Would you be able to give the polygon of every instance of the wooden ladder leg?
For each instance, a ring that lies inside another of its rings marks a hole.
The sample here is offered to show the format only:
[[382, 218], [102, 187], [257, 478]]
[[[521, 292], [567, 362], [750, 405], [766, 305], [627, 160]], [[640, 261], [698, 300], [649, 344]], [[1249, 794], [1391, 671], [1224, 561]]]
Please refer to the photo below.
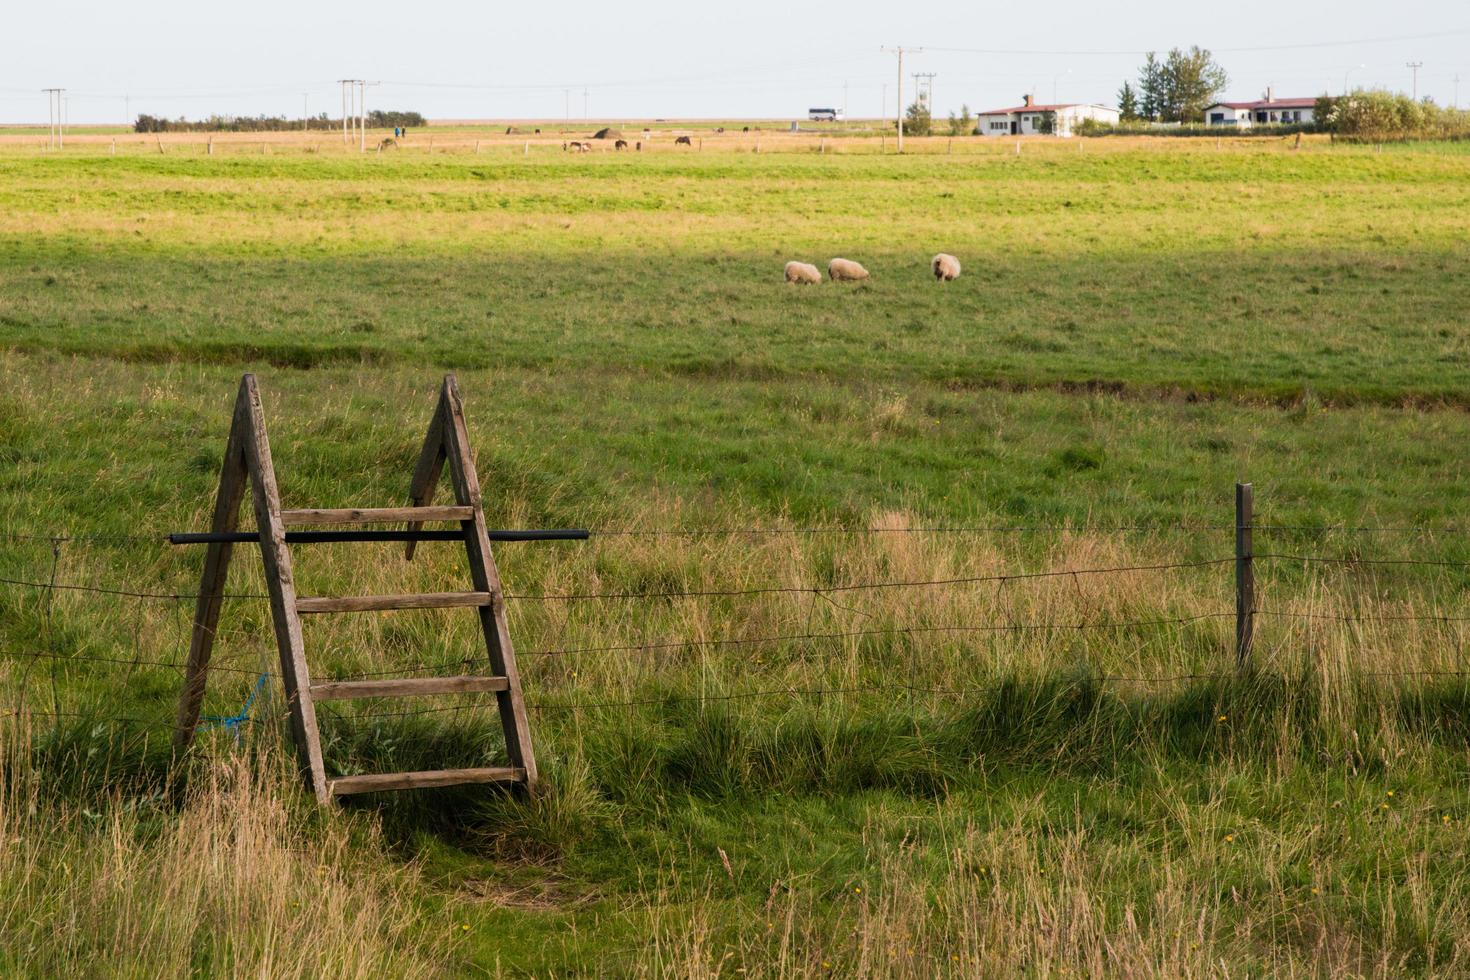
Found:
[[[445, 447], [442, 404], [442, 396], [440, 405], [433, 414], [424, 443], [411, 480], [409, 495], [409, 505], [415, 507], [425, 507], [431, 504], [440, 478], [445, 460]], [[412, 561], [416, 548], [416, 542], [408, 541], [405, 548], [405, 558]], [[410, 521], [407, 526], [410, 532], [422, 528], [422, 522]]]
[[290, 552], [287, 547], [278, 491], [259, 393], [254, 376], [247, 373], [242, 380], [241, 397], [244, 404], [244, 447], [252, 488], [252, 495], [281, 666], [281, 673], [303, 777], [319, 802], [326, 803], [331, 799], [324, 768], [297, 605]]
[[[208, 668], [222, 605], [222, 597], [233, 546], [228, 542], [209, 545], [199, 588], [173, 744], [176, 752], [181, 752], [188, 747], [197, 728], [207, 681]], [[211, 529], [217, 532], [230, 532], [236, 529], [247, 478], [242, 425], [243, 392], [237, 400], [223, 461]]]
[[458, 504], [473, 507], [473, 518], [463, 523], [471, 574], [475, 589], [492, 594], [492, 604], [478, 609], [492, 671], [508, 679], [506, 689], [496, 694], [510, 765], [525, 770], [527, 790], [534, 791], [538, 777], [516, 660], [507, 622], [503, 588], [490, 546], [484, 519], [481, 492], [469, 445], [462, 404], [454, 375], [447, 375], [442, 389], [439, 410], [444, 440], [444, 454], [448, 463]]

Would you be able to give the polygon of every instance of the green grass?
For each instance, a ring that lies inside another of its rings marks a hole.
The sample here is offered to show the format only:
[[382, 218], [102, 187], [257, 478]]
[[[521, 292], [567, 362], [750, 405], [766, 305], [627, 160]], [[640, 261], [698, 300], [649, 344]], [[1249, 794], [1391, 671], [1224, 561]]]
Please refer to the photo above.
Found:
[[[201, 554], [128, 537], [204, 526], [239, 373], [259, 373], [285, 506], [383, 505], [402, 500], [440, 373], [458, 370], [491, 524], [609, 529], [861, 527], [892, 533], [596, 537], [585, 545], [504, 545], [497, 554], [512, 595], [846, 585], [1229, 558], [1234, 482], [1251, 480], [1264, 523], [1439, 528], [1417, 532], [1259, 531], [1261, 553], [1428, 560], [1437, 565], [1310, 565], [1263, 557], [1255, 672], [1233, 674], [1232, 566], [914, 588], [660, 601], [510, 602], [547, 794], [530, 804], [471, 790], [370, 799], [323, 816], [289, 786], [267, 699], [241, 750], [216, 730], [181, 772], [166, 747], [182, 659], [190, 605], [0, 585], [0, 662], [31, 727], [11, 729], [0, 787], [0, 896], [30, 916], [0, 920], [38, 952], [8, 972], [172, 972], [831, 975], [1165, 974], [1457, 974], [1466, 970], [1467, 740], [1463, 651], [1470, 625], [1463, 459], [1470, 432], [1466, 157], [1434, 148], [1213, 147], [1108, 141], [949, 157], [787, 154], [296, 157], [4, 156], [0, 167], [0, 578], [170, 592], [192, 591]], [[395, 704], [323, 708], [327, 764], [334, 773], [485, 763], [502, 755], [491, 711], [385, 718]], [[318, 676], [455, 664], [477, 641], [466, 616], [408, 613], [311, 622], [307, 650]], [[464, 570], [446, 545], [405, 566], [393, 549], [300, 548], [298, 589], [320, 595], [461, 588]], [[274, 647], [264, 602], [228, 602], [216, 662], [205, 714], [235, 713]], [[799, 289], [779, 282], [782, 262], [842, 254], [869, 266], [870, 284]], [[296, 928], [348, 937], [315, 960], [271, 962], [269, 936]], [[203, 892], [170, 869], [202, 826], [218, 828]], [[300, 924], [291, 915], [320, 872], [300, 852], [330, 855], [329, 901]], [[925, 263], [940, 248], [960, 255], [965, 276], [937, 285]], [[895, 527], [1049, 525], [1032, 532], [898, 533]], [[261, 591], [253, 549], [239, 550], [231, 590]]]
[[[765, 377], [852, 376], [1013, 387], [1090, 384], [1279, 400], [1311, 391], [1335, 401], [1459, 401], [1470, 356], [1463, 331], [1465, 166], [1460, 157], [1317, 150], [1310, 153], [1063, 153], [1048, 147], [1022, 159], [719, 156], [477, 161], [472, 155], [358, 160], [138, 158], [16, 161], [0, 198], [3, 319], [13, 346], [149, 360], [180, 359], [304, 366], [346, 360], [464, 366], [513, 365], [550, 371], [595, 365], [626, 370]], [[788, 256], [821, 262], [837, 253], [861, 259], [875, 275], [871, 284], [795, 291], [779, 281]], [[942, 248], [962, 255], [968, 274], [947, 288], [926, 282], [927, 257]]]

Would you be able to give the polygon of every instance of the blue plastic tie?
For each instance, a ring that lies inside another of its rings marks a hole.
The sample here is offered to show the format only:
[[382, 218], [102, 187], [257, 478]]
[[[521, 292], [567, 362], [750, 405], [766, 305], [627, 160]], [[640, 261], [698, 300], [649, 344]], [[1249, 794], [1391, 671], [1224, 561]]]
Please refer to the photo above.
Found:
[[250, 720], [250, 713], [253, 702], [267, 680], [268, 674], [263, 672], [259, 677], [239, 712], [232, 716], [205, 716], [203, 720], [231, 731], [238, 743], [241, 737], [241, 727]]

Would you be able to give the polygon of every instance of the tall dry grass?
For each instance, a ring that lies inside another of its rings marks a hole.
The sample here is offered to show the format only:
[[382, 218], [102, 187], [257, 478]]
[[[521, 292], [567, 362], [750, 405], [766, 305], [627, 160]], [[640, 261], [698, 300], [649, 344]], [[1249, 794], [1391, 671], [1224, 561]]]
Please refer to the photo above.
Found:
[[177, 808], [164, 797], [116, 796], [82, 805], [58, 800], [51, 784], [55, 774], [31, 765], [29, 754], [30, 731], [6, 725], [0, 767], [0, 972], [13, 977], [243, 975], [265, 977], [342, 977], [427, 976], [443, 971], [450, 951], [447, 930], [429, 928], [415, 892], [415, 870], [388, 859], [370, 824], [318, 818], [302, 802], [273, 753], [223, 755], [202, 766]]
[[[648, 944], [628, 952], [622, 966], [630, 973], [649, 976], [870, 977], [1217, 977], [1221, 976], [1378, 977], [1463, 975], [1470, 958], [1464, 868], [1430, 868], [1425, 860], [1412, 861], [1386, 886], [1391, 895], [1371, 928], [1373, 942], [1346, 926], [1341, 907], [1364, 902], [1368, 896], [1334, 884], [1326, 868], [1304, 882], [1294, 881], [1286, 865], [1293, 842], [1237, 839], [1224, 828], [1202, 826], [1203, 839], [1167, 842], [1151, 862], [1137, 845], [1099, 835], [1081, 823], [1041, 836], [1019, 818], [1013, 825], [983, 831], [968, 823], [942, 841], [947, 864], [936, 877], [919, 841], [906, 837], [896, 843], [875, 832], [867, 838], [871, 873], [834, 887], [797, 880], [773, 884], [770, 900], [732, 926], [730, 908], [714, 899], [718, 884], [697, 895], [691, 913], [654, 915]], [[1119, 902], [1114, 882], [1132, 881], [1137, 898]], [[1259, 867], [1260, 887], [1240, 880], [1239, 867]], [[650, 894], [650, 908], [667, 908]]]

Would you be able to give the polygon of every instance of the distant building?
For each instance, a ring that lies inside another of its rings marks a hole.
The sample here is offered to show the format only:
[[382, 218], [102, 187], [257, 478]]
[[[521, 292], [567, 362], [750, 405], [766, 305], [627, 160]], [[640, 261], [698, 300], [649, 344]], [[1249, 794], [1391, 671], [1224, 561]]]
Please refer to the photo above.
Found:
[[985, 111], [977, 114], [977, 132], [983, 136], [1011, 136], [1045, 134], [1067, 137], [1072, 135], [1075, 128], [1082, 120], [1092, 119], [1104, 124], [1115, 124], [1119, 122], [1119, 110], [1096, 104], [1059, 104], [1049, 105], [1035, 104], [1032, 96], [1026, 95], [1022, 106]]
[[823, 121], [834, 122], [844, 121], [844, 110], [835, 108], [809, 108], [808, 113], [808, 117], [810, 121], [821, 122]]
[[1268, 88], [1265, 99], [1249, 102], [1220, 102], [1206, 107], [1204, 111], [1205, 124], [1211, 126], [1233, 126], [1237, 128], [1249, 128], [1256, 125], [1298, 125], [1313, 123], [1316, 102], [1316, 98], [1292, 98], [1276, 99]]

